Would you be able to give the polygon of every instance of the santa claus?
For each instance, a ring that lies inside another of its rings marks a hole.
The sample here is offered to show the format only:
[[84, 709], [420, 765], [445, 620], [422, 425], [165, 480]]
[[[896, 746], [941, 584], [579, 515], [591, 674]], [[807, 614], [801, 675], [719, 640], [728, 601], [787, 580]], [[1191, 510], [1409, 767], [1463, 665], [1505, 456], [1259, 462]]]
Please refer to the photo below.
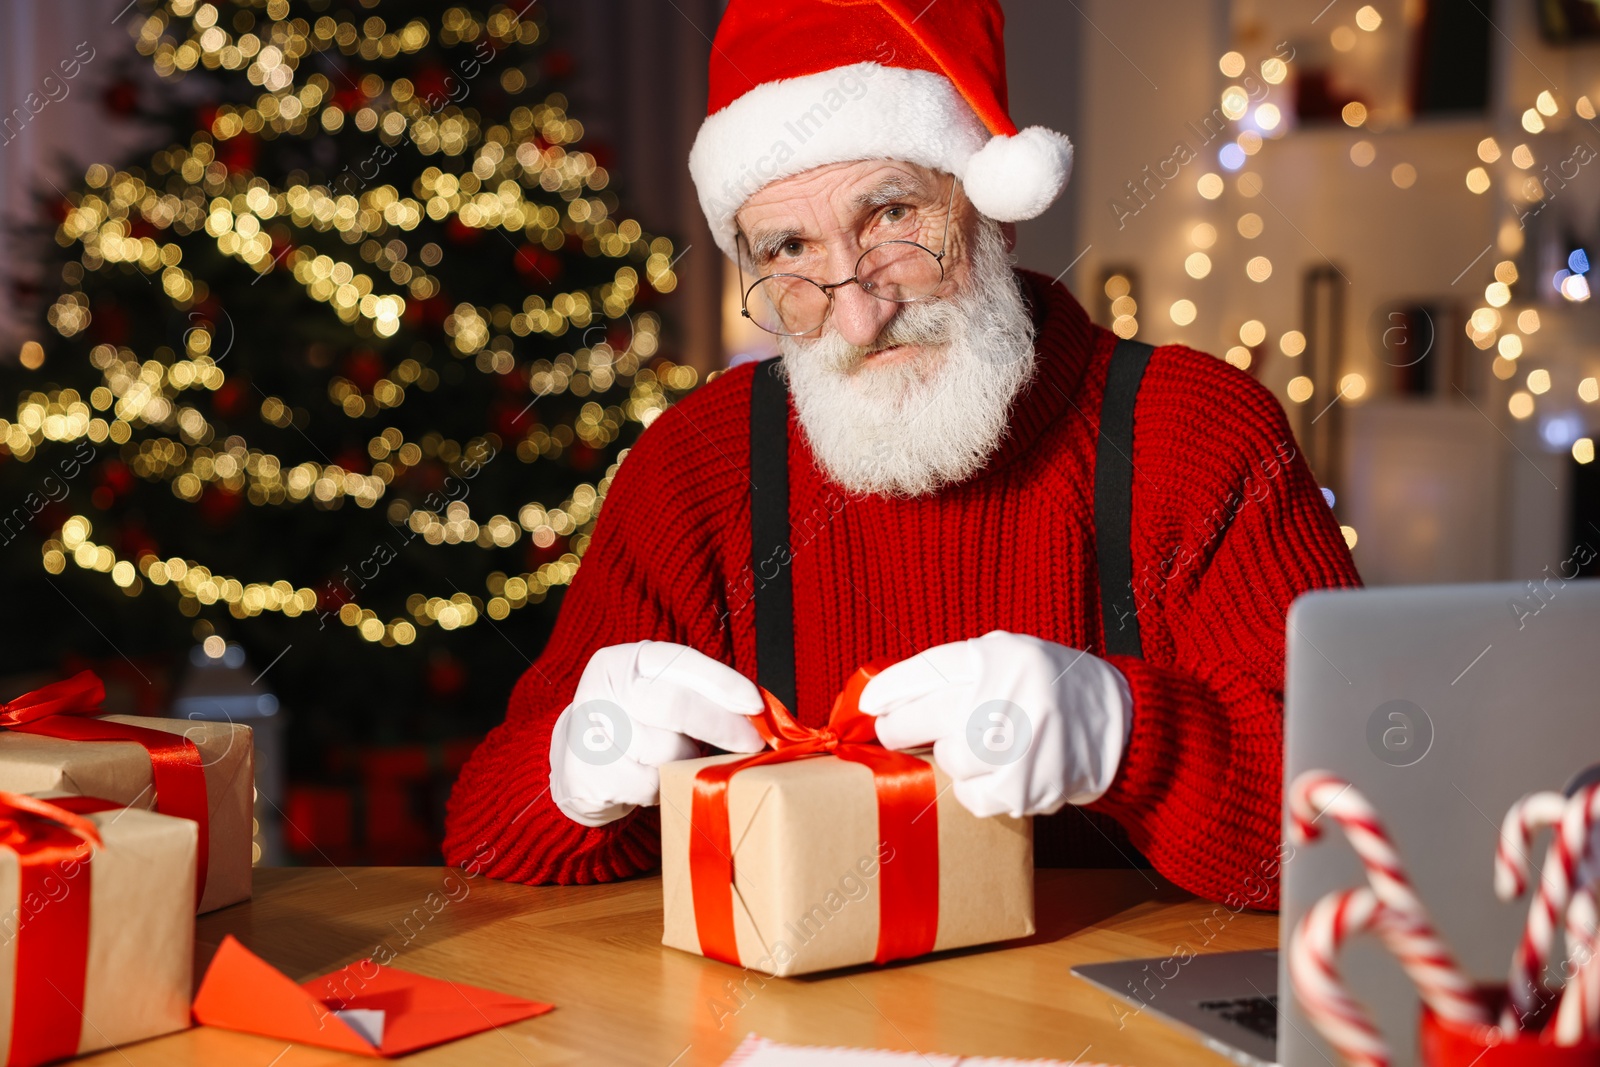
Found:
[[930, 746], [960, 802], [977, 815], [1033, 815], [1039, 865], [1148, 865], [1198, 895], [1275, 907], [1280, 823], [1284, 634], [1287, 605], [1304, 590], [1360, 584], [1346, 544], [1272, 394], [1244, 372], [1187, 347], [1134, 345], [1095, 325], [1063, 284], [1011, 265], [1011, 223], [1039, 215], [1059, 194], [1072, 168], [1068, 138], [1039, 126], [1019, 131], [1007, 114], [1001, 13], [996, 0], [731, 0], [712, 47], [709, 110], [688, 161], [712, 234], [743, 274], [743, 313], [774, 336], [782, 358], [723, 372], [655, 420], [623, 461], [548, 645], [514, 690], [506, 720], [478, 747], [451, 796], [444, 856], [500, 879], [578, 884], [627, 877], [658, 865], [658, 767], [715, 750], [758, 752], [759, 681], [808, 725], [820, 727], [846, 678], [862, 664], [894, 660], [867, 684], [859, 702], [889, 748]]

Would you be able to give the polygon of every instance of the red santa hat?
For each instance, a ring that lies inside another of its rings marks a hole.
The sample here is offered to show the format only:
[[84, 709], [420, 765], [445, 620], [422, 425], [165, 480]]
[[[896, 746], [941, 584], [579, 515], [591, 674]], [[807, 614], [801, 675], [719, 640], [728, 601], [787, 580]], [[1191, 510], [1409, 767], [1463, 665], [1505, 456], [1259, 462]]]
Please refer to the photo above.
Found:
[[1057, 198], [1071, 173], [1073, 149], [1066, 135], [1038, 126], [1019, 131], [1008, 115], [1002, 12], [994, 0], [731, 0], [714, 39], [710, 63], [708, 113], [690, 153], [689, 166], [704, 212], [720, 248], [734, 256], [735, 214], [749, 196], [770, 182], [826, 164], [880, 158], [905, 160], [959, 176], [968, 197], [982, 215], [1005, 223], [1038, 216]]

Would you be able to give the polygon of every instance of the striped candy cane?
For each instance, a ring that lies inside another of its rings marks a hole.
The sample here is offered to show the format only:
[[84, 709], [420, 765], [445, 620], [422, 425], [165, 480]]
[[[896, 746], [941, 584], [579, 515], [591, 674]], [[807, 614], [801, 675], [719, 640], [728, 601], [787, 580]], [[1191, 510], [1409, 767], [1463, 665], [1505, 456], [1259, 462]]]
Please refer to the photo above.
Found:
[[1337, 957], [1346, 938], [1353, 934], [1378, 933], [1431, 1004], [1436, 1000], [1427, 992], [1451, 963], [1436, 956], [1437, 939], [1402, 914], [1381, 901], [1370, 886], [1331, 893], [1318, 901], [1302, 919], [1291, 939], [1289, 966], [1298, 1004], [1318, 1031], [1347, 1063], [1361, 1067], [1389, 1067], [1390, 1050], [1361, 1004], [1352, 997], [1343, 982]]
[[1526, 892], [1532, 864], [1532, 840], [1540, 831], [1560, 824], [1568, 799], [1561, 793], [1546, 791], [1529, 794], [1516, 802], [1507, 813], [1502, 825], [1495, 858], [1494, 881], [1496, 896], [1503, 901], [1514, 900]]
[[1510, 1034], [1520, 1027], [1522, 1018], [1535, 1009], [1544, 986], [1544, 974], [1552, 947], [1557, 922], [1562, 918], [1578, 881], [1580, 865], [1584, 864], [1596, 817], [1600, 814], [1600, 784], [1586, 787], [1567, 803], [1543, 865], [1538, 889], [1532, 901], [1524, 931], [1515, 951], [1508, 981], [1508, 1003], [1500, 1021], [1501, 1029]]
[[1373, 807], [1350, 783], [1324, 771], [1306, 771], [1296, 778], [1290, 789], [1291, 836], [1299, 843], [1315, 841], [1322, 835], [1318, 820], [1325, 814], [1339, 824], [1364, 865], [1375, 897], [1399, 916], [1406, 933], [1406, 954], [1402, 957], [1429, 1006], [1442, 1018], [1464, 1024], [1488, 1024], [1492, 1017], [1474, 993], [1473, 984], [1435, 928], [1430, 915], [1405, 872], [1394, 843]]
[[1566, 913], [1567, 973], [1571, 976], [1562, 992], [1555, 1020], [1555, 1040], [1558, 1045], [1571, 1046], [1600, 1038], [1600, 965], [1596, 962], [1597, 936], [1600, 932], [1600, 912], [1592, 885], [1585, 885], [1574, 892]]

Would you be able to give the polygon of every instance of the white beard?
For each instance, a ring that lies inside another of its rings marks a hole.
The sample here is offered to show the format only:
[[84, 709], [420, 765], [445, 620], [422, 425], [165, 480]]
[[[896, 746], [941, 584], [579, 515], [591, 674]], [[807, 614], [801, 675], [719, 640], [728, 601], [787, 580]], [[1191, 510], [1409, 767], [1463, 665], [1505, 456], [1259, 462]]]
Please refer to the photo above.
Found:
[[[965, 288], [951, 297], [904, 304], [871, 347], [852, 346], [830, 327], [820, 339], [777, 338], [800, 423], [822, 470], [839, 485], [856, 493], [910, 498], [925, 495], [969, 476], [981, 468], [1007, 433], [1010, 404], [1035, 373], [1034, 328], [998, 224], [981, 218]], [[927, 346], [913, 359], [877, 367], [866, 359], [869, 353], [901, 344]]]

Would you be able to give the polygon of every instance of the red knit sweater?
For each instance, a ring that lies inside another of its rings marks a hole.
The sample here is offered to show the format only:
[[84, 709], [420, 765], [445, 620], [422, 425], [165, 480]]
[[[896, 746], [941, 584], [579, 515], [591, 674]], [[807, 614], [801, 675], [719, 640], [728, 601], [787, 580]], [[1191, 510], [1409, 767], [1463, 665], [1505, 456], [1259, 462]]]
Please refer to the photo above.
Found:
[[[1134, 704], [1129, 746], [1112, 787], [1097, 803], [1035, 820], [1039, 864], [1116, 865], [1130, 843], [1172, 882], [1210, 899], [1276, 907], [1280, 823], [1285, 613], [1297, 593], [1361, 583], [1336, 521], [1299, 453], [1281, 406], [1262, 384], [1220, 360], [1175, 344], [1158, 348], [1147, 366], [1135, 413], [1132, 549], [1143, 658], [1107, 657], [1128, 677]], [[1010, 434], [978, 475], [929, 497], [909, 501], [848, 495], [821, 475], [790, 408], [790, 479], [798, 718], [820, 726], [846, 677], [861, 664], [1003, 629], [1089, 650], [1104, 648], [1092, 519], [1094, 462], [1100, 397], [1115, 336], [1093, 323], [1065, 287], [1020, 271], [1039, 326], [1039, 376], [1014, 402]], [[590, 829], [565, 819], [548, 796], [550, 731], [594, 650], [647, 638], [686, 644], [756, 677], [750, 558], [748, 411], [752, 368], [743, 366], [719, 375], [661, 415], [638, 440], [615, 476], [592, 541], [546, 647], [512, 693], [506, 720], [474, 752], [449, 801], [444, 857], [495, 877], [534, 883], [587, 883], [634, 875], [659, 864], [658, 812], [644, 807], [608, 826]]]

